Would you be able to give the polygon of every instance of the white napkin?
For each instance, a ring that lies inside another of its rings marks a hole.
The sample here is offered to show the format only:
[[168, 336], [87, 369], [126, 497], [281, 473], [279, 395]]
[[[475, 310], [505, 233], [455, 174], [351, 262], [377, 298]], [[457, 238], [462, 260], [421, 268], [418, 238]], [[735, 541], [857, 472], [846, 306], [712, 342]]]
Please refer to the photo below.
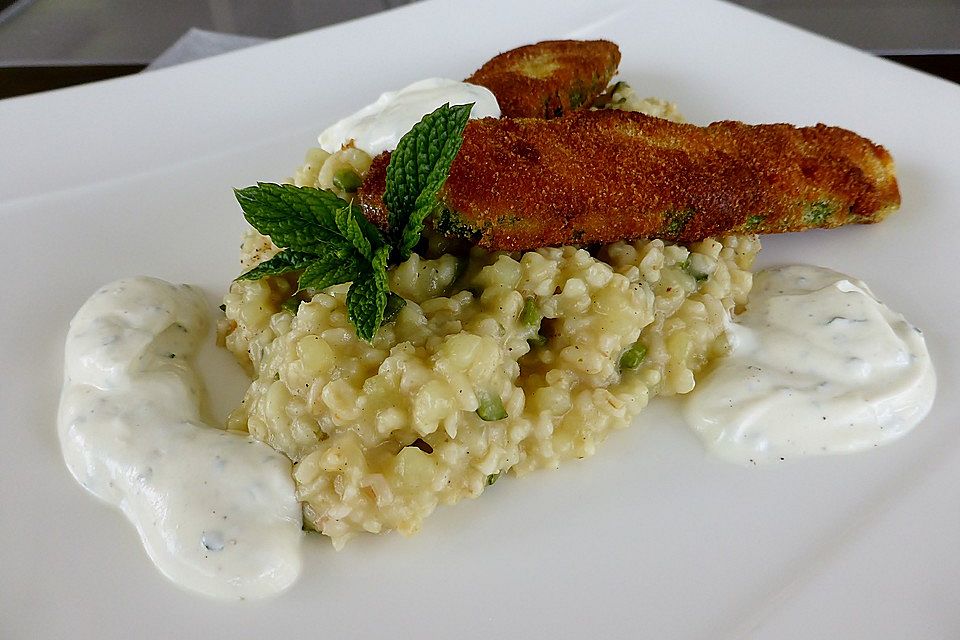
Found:
[[265, 38], [235, 35], [192, 28], [147, 66], [146, 70], [153, 70], [232, 51], [265, 42]]

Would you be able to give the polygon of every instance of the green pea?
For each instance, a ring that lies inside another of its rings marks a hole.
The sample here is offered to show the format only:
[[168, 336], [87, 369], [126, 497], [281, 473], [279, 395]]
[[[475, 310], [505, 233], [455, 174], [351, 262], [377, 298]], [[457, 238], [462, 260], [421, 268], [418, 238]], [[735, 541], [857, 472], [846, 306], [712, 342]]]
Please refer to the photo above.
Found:
[[501, 398], [496, 394], [485, 391], [479, 391], [477, 394], [479, 405], [476, 411], [477, 415], [484, 421], [496, 421], [508, 417]]
[[488, 475], [486, 479], [486, 484], [489, 486], [493, 485], [499, 478], [503, 472], [496, 472], [498, 473]]
[[333, 177], [333, 185], [343, 191], [351, 193], [356, 191], [362, 183], [362, 181], [358, 174], [351, 168], [345, 167], [336, 171]]
[[637, 342], [623, 352], [619, 360], [619, 367], [621, 371], [626, 370], [632, 370], [638, 368], [646, 357], [647, 349], [645, 345]]
[[536, 299], [533, 297], [527, 297], [524, 302], [524, 304], [519, 317], [521, 323], [530, 327], [538, 327], [542, 318], [542, 316], [536, 303]]

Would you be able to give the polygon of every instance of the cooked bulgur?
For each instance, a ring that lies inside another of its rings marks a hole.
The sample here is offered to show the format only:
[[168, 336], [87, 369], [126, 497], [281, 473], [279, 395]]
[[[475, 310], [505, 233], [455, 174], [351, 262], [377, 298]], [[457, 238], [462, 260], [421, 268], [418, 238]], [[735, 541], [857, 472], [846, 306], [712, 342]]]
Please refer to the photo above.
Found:
[[[694, 387], [694, 374], [723, 347], [724, 320], [735, 306], [744, 304], [751, 285], [750, 267], [760, 246], [756, 236], [733, 236], [681, 246], [650, 239], [591, 248], [555, 247], [520, 254], [490, 253], [475, 247], [465, 254], [414, 255], [390, 271], [390, 288], [408, 301], [393, 320], [384, 324], [370, 344], [358, 339], [345, 311], [347, 284], [313, 292], [297, 305], [294, 280], [281, 277], [234, 281], [225, 299], [226, 318], [220, 329], [226, 345], [248, 369], [254, 378], [242, 403], [231, 415], [228, 427], [245, 430], [291, 457], [306, 525], [328, 535], [339, 548], [357, 531], [414, 533], [436, 506], [476, 496], [506, 471], [518, 475], [591, 454], [612, 430], [626, 427], [653, 396], [686, 393]], [[333, 176], [345, 166], [362, 176], [371, 162], [366, 153], [349, 147], [333, 155], [312, 149], [291, 182], [349, 194], [334, 184]], [[661, 117], [680, 118], [671, 104], [639, 99], [621, 82], [608, 106], [644, 111]], [[244, 239], [241, 264], [247, 269], [278, 251], [268, 239], [251, 230]]]

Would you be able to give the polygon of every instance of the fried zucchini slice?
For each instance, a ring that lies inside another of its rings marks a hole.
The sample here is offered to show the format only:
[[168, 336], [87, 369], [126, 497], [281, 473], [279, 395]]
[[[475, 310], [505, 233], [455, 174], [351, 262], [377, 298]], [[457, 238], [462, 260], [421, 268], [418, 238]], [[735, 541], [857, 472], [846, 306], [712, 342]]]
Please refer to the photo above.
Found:
[[[489, 249], [519, 251], [554, 245], [606, 243], [648, 237], [684, 242], [731, 234], [785, 232], [880, 221], [901, 204], [892, 156], [882, 147], [850, 131], [830, 126], [798, 127], [787, 124], [750, 125], [726, 120], [703, 127], [673, 122], [633, 112], [604, 110], [576, 112], [558, 119], [484, 119], [468, 122], [462, 145], [439, 196], [440, 202], [432, 224], [441, 233], [460, 236]], [[382, 200], [388, 154], [376, 157], [359, 192], [359, 202], [369, 218], [383, 226], [387, 220]]]
[[620, 51], [616, 44], [603, 40], [588, 41], [568, 40], [556, 40], [527, 45], [496, 55], [465, 81], [486, 87], [496, 95], [503, 117], [555, 118], [590, 104], [605, 91], [610, 80], [617, 71], [620, 60]]

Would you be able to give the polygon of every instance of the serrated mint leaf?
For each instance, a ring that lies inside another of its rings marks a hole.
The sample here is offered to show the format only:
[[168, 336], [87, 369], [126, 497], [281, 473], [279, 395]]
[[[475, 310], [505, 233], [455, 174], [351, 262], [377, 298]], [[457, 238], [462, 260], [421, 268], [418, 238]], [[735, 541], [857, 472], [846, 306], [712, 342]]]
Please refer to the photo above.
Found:
[[349, 320], [354, 324], [358, 338], [368, 342], [372, 341], [383, 320], [388, 298], [389, 288], [387, 280], [386, 266], [391, 247], [385, 245], [378, 248], [368, 266], [352, 284], [348, 292], [346, 301]]
[[349, 204], [331, 192], [312, 188], [259, 182], [258, 185], [235, 190], [235, 194], [247, 221], [261, 233], [270, 237], [277, 246], [303, 252], [320, 254], [326, 245], [343, 243], [343, 238], [335, 219], [336, 212]]
[[445, 104], [426, 116], [401, 138], [391, 156], [387, 169], [384, 201], [387, 206], [390, 231], [395, 240], [400, 259], [406, 259], [419, 239], [426, 217], [433, 211], [437, 194], [445, 181], [451, 165], [462, 143], [462, 134], [470, 115], [473, 103], [453, 106]]
[[364, 235], [370, 242], [373, 247], [378, 247], [388, 242], [378, 228], [371, 223], [361, 211], [354, 208], [355, 213], [355, 217]]
[[357, 280], [365, 270], [368, 270], [367, 261], [354, 250], [348, 247], [342, 247], [338, 249], [333, 249], [319, 256], [314, 256], [312, 261], [305, 269], [299, 280], [299, 290], [310, 289], [320, 290], [327, 287]]
[[351, 245], [361, 255], [368, 261], [373, 258], [373, 248], [370, 240], [364, 232], [358, 218], [363, 217], [353, 206], [349, 204], [335, 212], [335, 222], [340, 233]]
[[310, 263], [317, 259], [315, 255], [295, 251], [284, 250], [267, 260], [259, 264], [236, 278], [238, 280], [255, 280], [268, 276], [284, 274], [305, 269]]
[[427, 179], [426, 183], [414, 203], [414, 208], [410, 213], [397, 241], [397, 247], [400, 259], [406, 259], [418, 243], [422, 233], [426, 219], [435, 211], [438, 205], [437, 195], [444, 185], [449, 174], [450, 167], [463, 142], [462, 135], [458, 134], [447, 139], [439, 157]]
[[387, 302], [384, 313], [383, 322], [385, 323], [394, 320], [399, 313], [406, 305], [406, 300], [402, 297], [394, 292], [390, 291], [387, 298]]

